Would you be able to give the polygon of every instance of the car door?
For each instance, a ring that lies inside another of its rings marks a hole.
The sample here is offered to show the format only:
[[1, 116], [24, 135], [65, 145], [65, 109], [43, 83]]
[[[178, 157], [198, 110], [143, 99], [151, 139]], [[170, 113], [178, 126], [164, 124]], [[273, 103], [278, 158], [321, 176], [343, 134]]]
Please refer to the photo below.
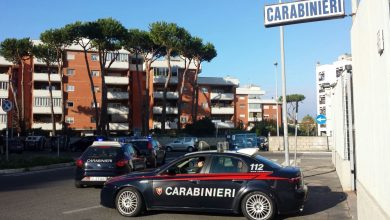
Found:
[[[199, 186], [200, 178], [204, 177], [205, 164], [207, 164], [208, 157], [204, 156], [190, 156], [192, 157], [187, 157], [172, 165], [159, 173], [157, 178], [153, 180], [152, 187], [153, 192], [149, 202], [152, 207], [168, 207], [172, 208], [176, 207], [199, 208], [199, 197], [202, 190]], [[199, 167], [198, 165], [200, 161], [203, 161], [203, 166]]]
[[165, 151], [162, 146], [157, 140], [153, 140], [153, 147], [155, 150], [158, 163], [161, 163], [164, 159], [165, 155]]
[[181, 150], [182, 148], [181, 147], [182, 143], [182, 139], [180, 138], [176, 139], [175, 139], [172, 144], [173, 149], [177, 150]]
[[[209, 166], [206, 172], [207, 178], [200, 180], [198, 186], [205, 189], [209, 189], [213, 192], [212, 196], [205, 196], [202, 199], [202, 207], [206, 208], [215, 209], [232, 209], [234, 200], [240, 190], [246, 187], [247, 180], [251, 178], [250, 174], [248, 174], [248, 167], [244, 161], [240, 158], [228, 155], [214, 155], [210, 160]], [[214, 189], [216, 189], [215, 195], [214, 193]]]

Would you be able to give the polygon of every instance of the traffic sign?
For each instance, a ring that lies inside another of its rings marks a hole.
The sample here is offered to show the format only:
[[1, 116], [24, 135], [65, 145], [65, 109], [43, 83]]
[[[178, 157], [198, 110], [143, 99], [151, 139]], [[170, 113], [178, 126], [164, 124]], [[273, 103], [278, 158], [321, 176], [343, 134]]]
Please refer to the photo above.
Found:
[[326, 123], [327, 120], [325, 115], [320, 114], [320, 116], [319, 114], [316, 118], [316, 122], [321, 125], [323, 124], [327, 124]]
[[13, 106], [11, 101], [7, 99], [5, 99], [4, 101], [3, 99], [2, 106], [3, 111], [8, 112], [12, 109]]

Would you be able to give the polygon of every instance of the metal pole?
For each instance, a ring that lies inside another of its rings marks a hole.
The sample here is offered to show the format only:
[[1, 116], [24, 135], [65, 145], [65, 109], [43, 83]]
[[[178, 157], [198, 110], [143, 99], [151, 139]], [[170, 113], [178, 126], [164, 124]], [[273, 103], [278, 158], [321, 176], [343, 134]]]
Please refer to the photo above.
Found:
[[294, 166], [297, 166], [297, 161], [296, 163], [297, 159], [297, 128], [298, 116], [297, 118], [298, 114], [298, 103], [296, 107], [295, 118], [295, 142], [294, 157]]
[[8, 129], [9, 131], [8, 120], [8, 111], [6, 114], [6, 127], [7, 125], [6, 134], [6, 161], [9, 161], [9, 145], [8, 140], [9, 142], [8, 137], [8, 131], [9, 133]]
[[279, 113], [278, 96], [278, 76], [277, 67], [278, 63], [276, 62], [274, 63], [275, 67], [275, 80], [276, 84], [275, 89], [275, 94], [276, 110], [276, 127], [277, 137], [278, 149], [280, 148], [279, 143]]
[[[285, 70], [285, 66], [284, 39], [284, 27], [280, 25], [280, 38], [281, 58], [281, 62], [282, 82], [282, 94], [283, 104], [282, 108], [283, 120], [284, 142], [285, 156], [285, 162], [288, 167], [290, 165], [289, 152], [288, 139], [287, 110], [286, 89], [286, 81]], [[279, 0], [279, 3], [281, 3], [281, 0]]]

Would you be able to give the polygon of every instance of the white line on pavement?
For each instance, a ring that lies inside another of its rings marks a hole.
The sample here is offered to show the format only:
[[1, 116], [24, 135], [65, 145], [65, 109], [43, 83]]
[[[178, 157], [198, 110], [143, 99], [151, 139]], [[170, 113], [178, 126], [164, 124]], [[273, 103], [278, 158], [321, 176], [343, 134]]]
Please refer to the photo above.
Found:
[[93, 209], [102, 208], [102, 206], [100, 205], [96, 206], [88, 207], [85, 208], [72, 210], [63, 212], [63, 214], [70, 214], [78, 212], [87, 211]]

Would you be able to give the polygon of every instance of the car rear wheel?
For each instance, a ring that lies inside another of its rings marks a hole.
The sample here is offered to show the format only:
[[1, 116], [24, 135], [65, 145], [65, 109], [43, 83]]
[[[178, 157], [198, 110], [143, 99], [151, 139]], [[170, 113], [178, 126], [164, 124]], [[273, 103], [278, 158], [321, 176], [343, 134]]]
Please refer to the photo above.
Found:
[[119, 213], [124, 216], [129, 217], [131, 217], [139, 215], [142, 209], [143, 203], [140, 195], [138, 191], [132, 188], [125, 188], [121, 190], [120, 190], [116, 197], [115, 204], [116, 202], [116, 207]]
[[194, 147], [190, 146], [187, 148], [188, 153], [189, 152], [193, 152], [194, 151]]
[[242, 211], [245, 216], [246, 217], [251, 220], [265, 220], [272, 219], [274, 215], [275, 211], [275, 206], [272, 199], [266, 194], [262, 192], [253, 192], [246, 195], [242, 201], [241, 206]]
[[77, 181], [76, 179], [75, 183], [75, 187], [78, 188], [83, 188], [83, 183], [82, 185], [81, 181]]
[[167, 145], [166, 150], [167, 152], [171, 152], [172, 151], [172, 147], [168, 146]]

